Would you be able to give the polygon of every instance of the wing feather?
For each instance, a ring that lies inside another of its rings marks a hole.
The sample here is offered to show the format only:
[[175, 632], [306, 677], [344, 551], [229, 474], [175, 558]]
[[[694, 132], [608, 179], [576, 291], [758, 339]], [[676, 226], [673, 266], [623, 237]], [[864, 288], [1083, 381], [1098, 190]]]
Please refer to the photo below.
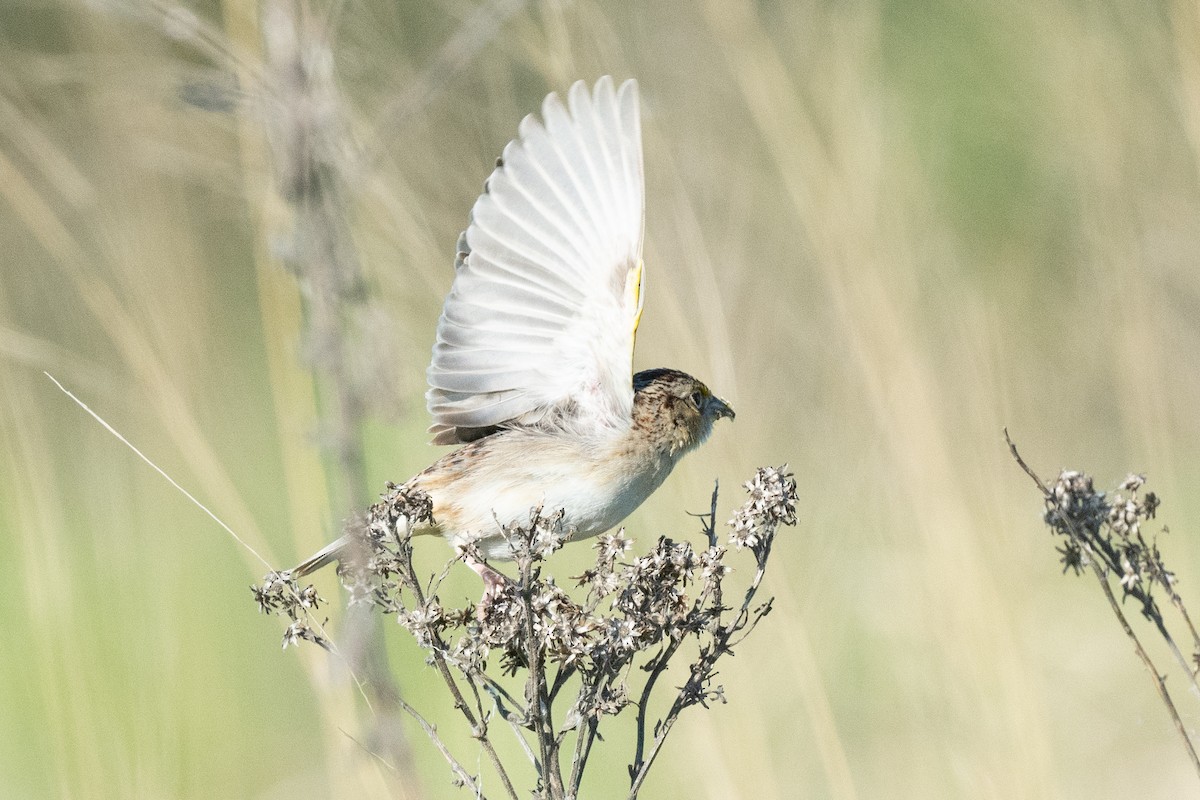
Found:
[[531, 115], [523, 120], [472, 211], [471, 222], [459, 240], [454, 283], [444, 305], [428, 375], [430, 387], [427, 397], [435, 443], [455, 443], [497, 425], [566, 425], [585, 433], [628, 427], [632, 408], [632, 351], [641, 304], [644, 185], [636, 82], [627, 81], [617, 90], [606, 76], [590, 91], [582, 81], [570, 87], [565, 104], [553, 93], [544, 101], [540, 121]]

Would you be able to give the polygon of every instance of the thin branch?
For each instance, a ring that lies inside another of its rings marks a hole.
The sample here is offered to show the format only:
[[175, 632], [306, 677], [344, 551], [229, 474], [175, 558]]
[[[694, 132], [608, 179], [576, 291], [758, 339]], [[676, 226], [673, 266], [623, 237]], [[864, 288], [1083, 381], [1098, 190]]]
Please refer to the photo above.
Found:
[[1093, 560], [1092, 569], [1102, 588], [1111, 608], [1119, 621], [1124, 632], [1134, 645], [1135, 651], [1152, 678], [1159, 695], [1171, 718], [1174, 726], [1180, 737], [1196, 772], [1200, 777], [1200, 760], [1184, 725], [1168, 692], [1164, 678], [1158, 671], [1123, 614], [1107, 580], [1100, 567]]
[[[509, 724], [519, 745], [540, 777], [540, 768], [537, 758], [527, 740], [523, 726], [513, 719], [508, 717], [504, 717]], [[497, 706], [503, 716], [503, 710], [497, 702]]]
[[1045, 498], [1050, 499], [1052, 495], [1050, 491], [1039, 477], [1026, 463], [1020, 455], [1015, 444], [1010, 437], [1007, 427], [1004, 427], [1003, 432], [1011, 454], [1017, 463], [1021, 468], [1033, 481], [1041, 491]]
[[[584, 770], [594, 741], [597, 735], [601, 714], [593, 713], [585, 716], [576, 730], [576, 742], [572, 759], [572, 768], [567, 787], [569, 798], [578, 796]], [[581, 697], [580, 707], [590, 706], [603, 690], [611, 688], [621, 673], [619, 669], [608, 671], [603, 683], [592, 681], [592, 690], [585, 705]]]
[[546, 683], [545, 664], [545, 651], [535, 629], [533, 598], [535, 576], [531, 554], [526, 552], [519, 559], [521, 578], [519, 589], [524, 618], [527, 668], [529, 672], [527, 686], [532, 720], [539, 748], [543, 790], [556, 800], [560, 800], [564, 795], [551, 714], [551, 701]]
[[[510, 721], [519, 720], [521, 725], [529, 725], [529, 709], [519, 701], [514, 698], [511, 693], [495, 680], [482, 671], [471, 672], [472, 679], [479, 681], [496, 702], [504, 718]], [[512, 707], [517, 712], [506, 710], [505, 704]]]
[[[485, 798], [475, 777], [471, 775], [453, 755], [444, 742], [437, 733], [436, 727], [427, 720], [401, 697], [397, 696], [394, 701], [398, 707], [412, 718], [422, 729], [445, 760], [457, 778], [473, 792], [475, 796], [481, 800]], [[395, 772], [395, 768], [380, 756], [368, 750], [374, 756]], [[359, 742], [346, 734], [352, 741]]]
[[[486, 733], [485, 727], [476, 719], [452, 674], [444, 656], [445, 644], [439, 641], [430, 649], [436, 667], [451, 693], [455, 707], [459, 709], [498, 773], [507, 795], [513, 800], [518, 800], [518, 795], [499, 756]], [[405, 582], [419, 604], [425, 604], [425, 596], [412, 563], [411, 554], [411, 544], [407, 543], [409, 557], [402, 560], [406, 569]]]
[[646, 726], [649, 702], [654, 687], [658, 679], [665, 670], [668, 662], [680, 645], [680, 640], [673, 640], [657, 655], [646, 665], [650, 675], [643, 689], [637, 705], [636, 740], [634, 760], [629, 768], [631, 780], [636, 780], [636, 776], [642, 771], [646, 737]]

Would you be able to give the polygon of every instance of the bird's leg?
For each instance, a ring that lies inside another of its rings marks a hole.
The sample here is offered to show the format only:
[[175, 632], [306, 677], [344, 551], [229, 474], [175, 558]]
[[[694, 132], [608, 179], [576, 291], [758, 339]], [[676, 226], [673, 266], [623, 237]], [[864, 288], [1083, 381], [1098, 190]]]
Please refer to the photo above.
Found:
[[477, 606], [477, 617], [482, 621], [486, 606], [490, 605], [491, 601], [499, 594], [508, 581], [506, 576], [473, 557], [469, 552], [464, 552], [462, 557], [465, 564], [478, 574], [484, 583], [484, 592]]

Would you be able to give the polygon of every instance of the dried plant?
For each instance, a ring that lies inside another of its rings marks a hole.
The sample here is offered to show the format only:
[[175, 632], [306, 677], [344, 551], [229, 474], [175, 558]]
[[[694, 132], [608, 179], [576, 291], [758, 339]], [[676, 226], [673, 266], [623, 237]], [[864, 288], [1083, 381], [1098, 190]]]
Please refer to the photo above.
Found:
[[[1176, 575], [1166, 567], [1154, 533], [1147, 539], [1142, 527], [1154, 518], [1161, 502], [1155, 492], [1142, 492], [1145, 476], [1130, 474], [1112, 494], [1095, 490], [1092, 477], [1080, 471], [1063, 470], [1051, 486], [1046, 484], [1024, 461], [1005, 431], [1010, 451], [1021, 468], [1033, 479], [1044, 496], [1044, 520], [1060, 542], [1058, 549], [1064, 573], [1069, 570], [1078, 575], [1089, 570], [1094, 576], [1109, 605], [1147, 670], [1199, 776], [1200, 760], [1166, 687], [1165, 677], [1155, 665], [1122, 610], [1124, 601], [1133, 600], [1142, 616], [1155, 627], [1186, 676], [1193, 691], [1200, 693], [1195, 674], [1200, 670], [1200, 639], [1176, 587]], [[1155, 594], [1159, 590], [1169, 599], [1192, 641], [1192, 661], [1185, 658], [1171, 633]], [[1116, 599], [1115, 587], [1120, 586], [1121, 602]]]
[[[397, 620], [414, 638], [444, 680], [454, 704], [499, 775], [507, 797], [518, 798], [512, 765], [503, 764], [493, 744], [492, 721], [503, 720], [517, 737], [536, 774], [535, 798], [575, 798], [603, 720], [627, 713], [636, 731], [629, 764], [630, 798], [637, 796], [670, 731], [685, 708], [726, 701], [715, 667], [771, 611], [771, 600], [755, 601], [779, 526], [796, 524], [796, 483], [785, 468], [761, 468], [745, 486], [750, 496], [728, 522], [729, 533], [724, 544], [716, 529], [717, 491], [703, 525], [703, 548], [661, 536], [646, 554], [630, 557], [632, 543], [621, 530], [595, 540], [596, 563], [566, 587], [550, 573], [547, 559], [573, 536], [558, 512], [533, 508], [527, 524], [506, 528], [517, 575], [474, 605], [448, 609], [437, 593], [451, 567], [466, 555], [482, 560], [478, 552], [460, 553], [440, 574], [422, 578], [413, 566], [412, 524], [432, 520], [429, 496], [390, 485], [380, 501], [346, 527], [360, 543], [358, 562], [338, 567], [352, 604], [370, 604]], [[305, 639], [328, 648], [331, 644], [308, 623], [309, 614], [322, 602], [311, 586], [302, 587], [286, 573], [271, 573], [254, 592], [260, 608], [289, 618], [284, 647]], [[406, 706], [450, 765], [456, 782], [483, 798], [482, 786], [417, 710]], [[752, 554], [756, 570], [736, 603], [726, 603], [730, 548]], [[652, 709], [664, 703], [657, 691], [670, 665], [686, 663], [685, 677], [661, 715]]]

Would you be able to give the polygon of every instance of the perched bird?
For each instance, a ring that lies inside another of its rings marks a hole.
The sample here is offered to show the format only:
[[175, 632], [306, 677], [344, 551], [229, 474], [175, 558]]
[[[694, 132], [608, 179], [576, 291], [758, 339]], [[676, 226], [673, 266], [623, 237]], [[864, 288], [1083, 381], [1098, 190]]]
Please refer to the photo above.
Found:
[[[500, 526], [527, 521], [532, 508], [564, 512], [563, 523], [576, 539], [594, 536], [615, 527], [661, 485], [678, 461], [709, 436], [714, 422], [735, 412], [697, 379], [674, 369], [654, 369], [632, 374], [632, 352], [643, 305], [644, 185], [637, 86], [631, 79], [617, 88], [604, 76], [591, 93], [582, 81], [571, 86], [565, 104], [553, 93], [544, 100], [541, 123], [531, 114], [520, 125], [518, 138], [508, 144], [472, 210], [469, 226], [459, 238], [455, 277], [440, 318], [428, 378], [427, 400], [434, 444], [462, 444], [407, 482], [432, 498], [434, 524], [412, 533], [438, 533], [460, 548], [471, 541], [488, 560], [513, 557]], [[345, 556], [351, 542], [343, 536], [290, 571], [296, 578]], [[491, 589], [500, 576], [482, 564], [469, 560]]]

